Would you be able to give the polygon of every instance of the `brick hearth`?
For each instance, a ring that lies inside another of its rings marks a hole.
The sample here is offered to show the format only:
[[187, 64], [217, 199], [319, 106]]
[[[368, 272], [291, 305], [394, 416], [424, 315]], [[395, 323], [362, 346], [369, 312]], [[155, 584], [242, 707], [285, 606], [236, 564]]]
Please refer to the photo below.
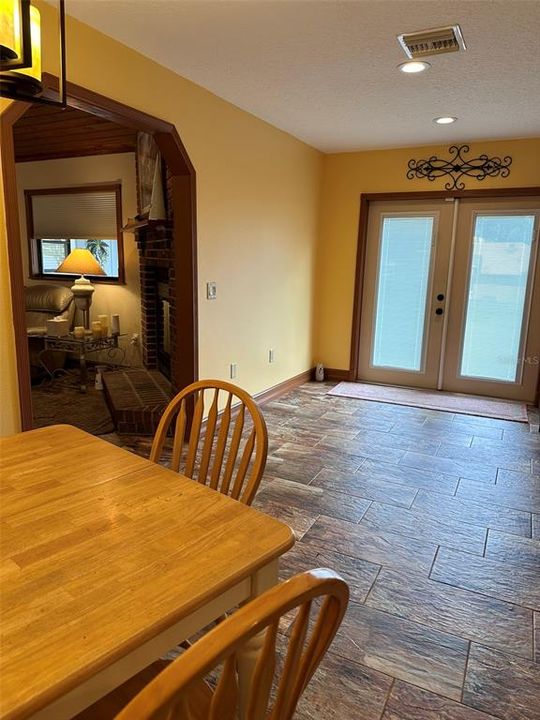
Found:
[[135, 369], [111, 371], [103, 373], [103, 381], [106, 400], [114, 420], [117, 432], [123, 434], [132, 434], [153, 435], [157, 427], [160, 418], [171, 397], [171, 384], [158, 370]]

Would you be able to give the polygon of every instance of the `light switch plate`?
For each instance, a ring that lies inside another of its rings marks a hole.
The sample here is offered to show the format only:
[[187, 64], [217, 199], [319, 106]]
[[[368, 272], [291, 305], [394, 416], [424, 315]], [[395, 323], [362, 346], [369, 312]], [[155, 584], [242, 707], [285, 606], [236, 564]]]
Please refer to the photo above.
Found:
[[211, 281], [213, 282], [207, 282], [206, 286], [207, 294], [207, 299], [210, 300], [215, 300], [217, 297], [217, 286], [216, 282]]

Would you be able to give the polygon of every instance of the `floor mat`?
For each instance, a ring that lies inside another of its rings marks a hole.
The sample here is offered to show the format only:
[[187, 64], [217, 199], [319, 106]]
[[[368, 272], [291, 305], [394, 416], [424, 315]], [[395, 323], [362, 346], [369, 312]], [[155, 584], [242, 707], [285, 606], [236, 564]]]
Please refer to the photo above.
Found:
[[518, 422], [528, 422], [527, 408], [525, 403], [478, 396], [400, 387], [378, 385], [365, 383], [341, 382], [326, 394], [330, 395], [424, 408], [448, 412], [482, 416]]

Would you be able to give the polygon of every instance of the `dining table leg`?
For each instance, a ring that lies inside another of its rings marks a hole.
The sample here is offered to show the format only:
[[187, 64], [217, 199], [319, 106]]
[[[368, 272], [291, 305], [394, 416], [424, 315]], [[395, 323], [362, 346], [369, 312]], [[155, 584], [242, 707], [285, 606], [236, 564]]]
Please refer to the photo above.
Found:
[[[239, 700], [240, 720], [246, 720], [251, 682], [258, 656], [262, 648], [265, 634], [264, 630], [250, 639], [237, 654], [239, 690]], [[276, 559], [258, 571], [252, 576], [251, 591], [250, 597], [246, 602], [256, 597], [278, 583], [279, 560]]]

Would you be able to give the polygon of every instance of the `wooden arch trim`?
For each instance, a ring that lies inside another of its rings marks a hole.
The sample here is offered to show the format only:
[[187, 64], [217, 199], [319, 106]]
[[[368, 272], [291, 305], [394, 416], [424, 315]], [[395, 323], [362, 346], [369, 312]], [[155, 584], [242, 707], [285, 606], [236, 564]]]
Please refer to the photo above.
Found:
[[[196, 174], [188, 154], [173, 124], [74, 84], [67, 82], [67, 98], [68, 106], [131, 128], [152, 134], [172, 176], [172, 203], [174, 226], [176, 289], [176, 317], [182, 328], [182, 353], [177, 353], [175, 378], [179, 389], [198, 379], [197, 245], [196, 226]], [[0, 139], [2, 150], [1, 156], [12, 307], [18, 382], [21, 428], [27, 430], [32, 428], [32, 406], [29, 359], [25, 314], [24, 285], [13, 133], [13, 126], [32, 105], [16, 100], [0, 116]], [[49, 74], [43, 74], [43, 83], [46, 89], [54, 90], [58, 89], [58, 78]]]

